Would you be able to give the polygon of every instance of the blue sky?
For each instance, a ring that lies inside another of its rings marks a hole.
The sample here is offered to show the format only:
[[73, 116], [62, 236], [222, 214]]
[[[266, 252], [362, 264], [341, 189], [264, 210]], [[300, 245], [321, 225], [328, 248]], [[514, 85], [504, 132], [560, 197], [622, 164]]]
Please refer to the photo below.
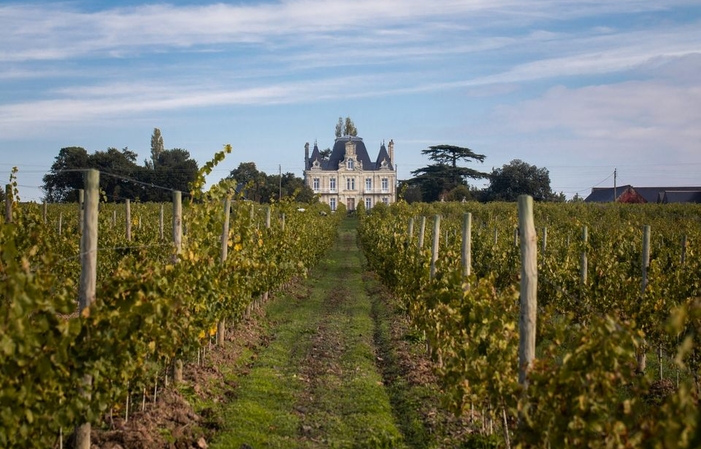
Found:
[[427, 163], [420, 150], [439, 143], [466, 146], [488, 157], [474, 168], [490, 171], [516, 158], [549, 170], [554, 191], [586, 196], [594, 185], [611, 186], [613, 169], [618, 168], [618, 185], [701, 185], [701, 4], [696, 0], [595, 0], [585, 1], [565, 0], [281, 0], [202, 4], [198, 2], [0, 2], [0, 180], [8, 181], [11, 168], [17, 165], [22, 200], [41, 200], [41, 179], [62, 147], [81, 146], [90, 151], [129, 147], [143, 160], [150, 154], [150, 138], [155, 126], [161, 130], [166, 148], [185, 148], [202, 164], [229, 142], [235, 150], [213, 173], [213, 178], [224, 177], [241, 162], [253, 161], [262, 171], [302, 173], [305, 141], [323, 148], [332, 146], [337, 118], [351, 116], [371, 153], [393, 138], [400, 180]]

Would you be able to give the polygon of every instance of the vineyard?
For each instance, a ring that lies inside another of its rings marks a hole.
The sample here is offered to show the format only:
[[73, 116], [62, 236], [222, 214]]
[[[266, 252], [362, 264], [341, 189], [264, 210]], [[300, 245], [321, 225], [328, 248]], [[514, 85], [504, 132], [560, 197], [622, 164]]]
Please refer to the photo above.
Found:
[[[358, 208], [358, 241], [368, 265], [399, 304], [437, 373], [446, 408], [472, 423], [474, 433], [487, 435], [493, 447], [615, 447], [688, 448], [701, 446], [698, 403], [701, 368], [701, 207], [686, 205], [605, 205], [532, 203], [526, 197], [519, 204], [491, 203], [379, 204], [370, 211]], [[233, 186], [223, 181], [200, 194], [205, 176], [224, 156], [222, 152], [203, 168], [192, 192], [172, 192], [172, 204], [108, 203], [100, 200], [98, 171], [87, 171], [80, 204], [20, 204], [15, 183], [8, 188], [4, 224], [0, 226], [0, 314], [0, 447], [62, 447], [66, 434], [76, 433], [76, 447], [90, 447], [90, 426], [117, 412], [127, 418], [135, 400], [153, 400], [170, 384], [182, 383], [183, 364], [197, 363], [254, 309], [265, 306], [269, 293], [283, 289], [294, 279], [306, 276], [334, 244], [343, 213], [333, 213], [323, 204], [301, 206], [285, 202], [263, 207], [236, 197]], [[338, 319], [332, 312], [357, 305], [349, 291], [328, 286], [326, 294], [337, 302], [322, 306], [325, 323], [312, 332], [305, 323], [300, 333], [312, 334], [336, 321], [340, 329], [348, 325], [347, 314]], [[347, 345], [338, 334], [330, 332], [314, 341], [330, 357]], [[373, 396], [380, 396], [372, 362], [367, 365]], [[374, 360], [372, 347], [363, 339], [364, 361]], [[340, 270], [339, 274], [362, 286], [363, 277]], [[366, 327], [362, 334], [370, 340], [371, 323], [360, 315], [356, 319]], [[301, 337], [290, 335], [290, 343], [303, 346]], [[308, 435], [319, 431], [317, 427], [302, 425]], [[355, 240], [346, 236], [345, 253]], [[403, 441], [393, 429], [391, 441]], [[263, 435], [271, 429], [261, 422]], [[346, 407], [355, 407], [355, 395]]]
[[[519, 229], [519, 210], [515, 204], [465, 204], [447, 203], [412, 205], [400, 203], [361, 214], [359, 237], [370, 266], [399, 299], [415, 328], [422, 332], [440, 378], [450, 397], [448, 405], [455, 413], [483, 417], [493, 429], [495, 422], [501, 430], [503, 446], [531, 447], [700, 447], [698, 428], [700, 416], [698, 409], [701, 315], [701, 212], [699, 206], [637, 205], [536, 204], [531, 215], [537, 229], [537, 274], [531, 281], [537, 283], [536, 357], [525, 368], [519, 360], [519, 343], [523, 338], [524, 308], [519, 306], [519, 292], [525, 276], [521, 260], [525, 228]], [[527, 368], [527, 375], [519, 381], [520, 369]]]
[[[333, 242], [339, 215], [331, 217], [323, 204], [299, 210], [297, 204], [282, 203], [264, 207], [235, 198], [233, 187], [224, 181], [204, 194], [192, 193], [180, 204], [181, 192], [174, 192], [173, 204], [110, 204], [97, 201], [99, 192], [86, 186], [84, 204], [43, 205], [18, 203], [16, 187], [9, 189], [5, 224], [0, 226], [1, 263], [0, 328], [0, 447], [59, 447], [75, 427], [87, 429], [88, 448], [91, 423], [112, 412], [129, 415], [130, 399], [150, 396], [154, 401], [161, 387], [181, 380], [183, 363], [195, 363], [207, 349], [222, 339], [227, 326], [235, 326], [246, 314], [266, 300], [268, 293], [281, 288], [294, 277], [304, 276]], [[94, 256], [93, 290], [85, 297], [91, 263], [85, 259]], [[201, 181], [216, 162], [216, 158], [201, 171]], [[85, 174], [98, 180], [98, 172]]]

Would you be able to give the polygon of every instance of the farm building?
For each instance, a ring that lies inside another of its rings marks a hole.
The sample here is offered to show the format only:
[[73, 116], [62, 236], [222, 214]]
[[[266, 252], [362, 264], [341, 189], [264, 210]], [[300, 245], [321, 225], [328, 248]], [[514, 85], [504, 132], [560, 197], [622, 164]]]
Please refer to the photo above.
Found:
[[585, 202], [609, 202], [636, 203], [701, 203], [701, 187], [634, 187], [630, 185], [626, 185], [615, 188], [611, 187], [601, 188], [595, 187], [587, 198], [585, 198]]

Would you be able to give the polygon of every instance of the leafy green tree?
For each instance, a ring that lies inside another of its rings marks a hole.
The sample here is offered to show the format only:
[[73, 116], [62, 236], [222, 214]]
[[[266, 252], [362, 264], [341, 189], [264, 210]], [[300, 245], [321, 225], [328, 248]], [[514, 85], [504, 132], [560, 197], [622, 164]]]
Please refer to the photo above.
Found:
[[244, 191], [245, 198], [255, 202], [266, 203], [273, 201], [279, 201], [280, 193], [282, 193], [282, 198], [292, 198], [293, 201], [309, 203], [318, 201], [312, 190], [304, 183], [303, 179], [297, 177], [291, 172], [282, 174], [282, 180], [278, 174], [268, 175], [264, 172], [258, 170], [254, 162], [241, 162], [237, 168], [231, 171], [227, 179], [233, 179]]
[[237, 168], [231, 171], [227, 178], [235, 180], [238, 185], [242, 188], [245, 198], [253, 201], [260, 202], [263, 192], [262, 190], [266, 182], [266, 174], [258, 170], [254, 162], [241, 162]]
[[81, 170], [90, 168], [89, 161], [90, 157], [85, 149], [81, 147], [65, 147], [60, 150], [48, 173], [43, 178], [43, 189], [45, 193], [45, 200], [48, 202], [72, 202], [77, 201], [77, 189], [83, 188], [83, 176]]
[[336, 138], [338, 138], [342, 136], [343, 128], [343, 119], [344, 118], [340, 117], [338, 119], [337, 125], [336, 123], [335, 134]]
[[[155, 162], [155, 169], [146, 171], [145, 181], [150, 184], [184, 192], [189, 191], [189, 184], [193, 182], [196, 178], [199, 167], [196, 161], [190, 158], [190, 153], [186, 150], [177, 148], [160, 152], [158, 158]], [[169, 201], [172, 195], [169, 191], [162, 189], [148, 189], [148, 196], [145, 200], [158, 202]]]
[[[161, 132], [159, 128], [154, 128], [154, 130], [151, 139], [151, 164], [150, 168], [155, 168], [158, 164], [160, 155], [164, 150], [164, 143], [163, 138]], [[147, 162], [147, 166], [149, 165]]]
[[516, 201], [519, 195], [525, 194], [530, 195], [536, 200], [545, 201], [553, 201], [560, 198], [551, 191], [549, 172], [546, 168], [539, 168], [535, 165], [531, 165], [519, 159], [514, 159], [509, 164], [505, 164], [502, 168], [494, 169], [490, 176], [490, 184], [486, 191], [487, 200], [494, 201]]
[[412, 184], [408, 181], [400, 181], [398, 187], [399, 197], [405, 200], [409, 204], [417, 202], [423, 202], [422, 194], [420, 186], [416, 184]]
[[572, 203], [577, 203], [584, 202], [584, 198], [578, 193], [574, 193], [576, 194], [568, 201]]
[[474, 169], [457, 165], [461, 161], [476, 161], [483, 162], [486, 156], [482, 154], [478, 154], [469, 148], [443, 144], [432, 146], [421, 151], [423, 155], [428, 155], [429, 159], [435, 163], [411, 172], [416, 177], [410, 180], [411, 185], [418, 185], [421, 189], [423, 200], [430, 202], [445, 198], [448, 193], [460, 185], [467, 186], [467, 179], [479, 179], [488, 177], [489, 175]]
[[105, 194], [108, 201], [113, 201], [118, 202], [127, 199], [141, 199], [144, 195], [144, 187], [140, 184], [133, 181], [135, 180], [139, 181], [142, 176], [143, 168], [136, 164], [137, 154], [125, 148], [121, 151], [114, 148], [109, 148], [105, 151], [97, 151], [89, 157], [88, 167], [99, 170], [104, 174], [100, 176], [100, 188]]
[[330, 148], [326, 148], [326, 149], [320, 151], [319, 154], [322, 160], [329, 160], [331, 155], [332, 151]]
[[474, 199], [472, 192], [469, 187], [463, 184], [460, 184], [447, 193], [446, 198], [447, 201], [466, 201]]
[[156, 161], [147, 162], [146, 167], [137, 165], [137, 154], [127, 148], [120, 150], [111, 147], [104, 151], [97, 151], [91, 155], [82, 147], [69, 147], [61, 149], [50, 170], [43, 178], [45, 195], [45, 200], [49, 202], [71, 202], [77, 200], [77, 190], [83, 188], [82, 170], [91, 168], [101, 170], [100, 187], [105, 194], [108, 201], [122, 201], [126, 199], [148, 201], [169, 201], [172, 195], [167, 189], [181, 190], [185, 192], [189, 190], [188, 184], [195, 179], [198, 169], [197, 162], [191, 159], [188, 151], [180, 149], [164, 150], [160, 152]]
[[270, 175], [266, 175], [266, 179], [265, 184], [261, 190], [261, 194], [260, 203], [267, 203], [273, 201], [279, 201], [282, 193], [282, 199], [289, 198], [296, 202], [310, 203], [318, 201], [312, 189], [306, 186], [303, 179], [295, 176], [292, 172], [282, 173], [282, 180], [278, 174]]
[[350, 117], [346, 117], [343, 131], [343, 135], [346, 136], [357, 136], [358, 132], [351, 118]]

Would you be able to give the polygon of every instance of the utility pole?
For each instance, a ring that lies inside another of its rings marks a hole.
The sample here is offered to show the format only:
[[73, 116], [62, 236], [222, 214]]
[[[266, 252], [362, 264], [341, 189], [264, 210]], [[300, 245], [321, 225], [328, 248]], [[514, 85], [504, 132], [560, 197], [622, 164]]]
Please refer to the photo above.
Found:
[[614, 188], [613, 192], [614, 194], [613, 198], [613, 202], [616, 202], [617, 196], [617, 170], [618, 169], [614, 168]]

